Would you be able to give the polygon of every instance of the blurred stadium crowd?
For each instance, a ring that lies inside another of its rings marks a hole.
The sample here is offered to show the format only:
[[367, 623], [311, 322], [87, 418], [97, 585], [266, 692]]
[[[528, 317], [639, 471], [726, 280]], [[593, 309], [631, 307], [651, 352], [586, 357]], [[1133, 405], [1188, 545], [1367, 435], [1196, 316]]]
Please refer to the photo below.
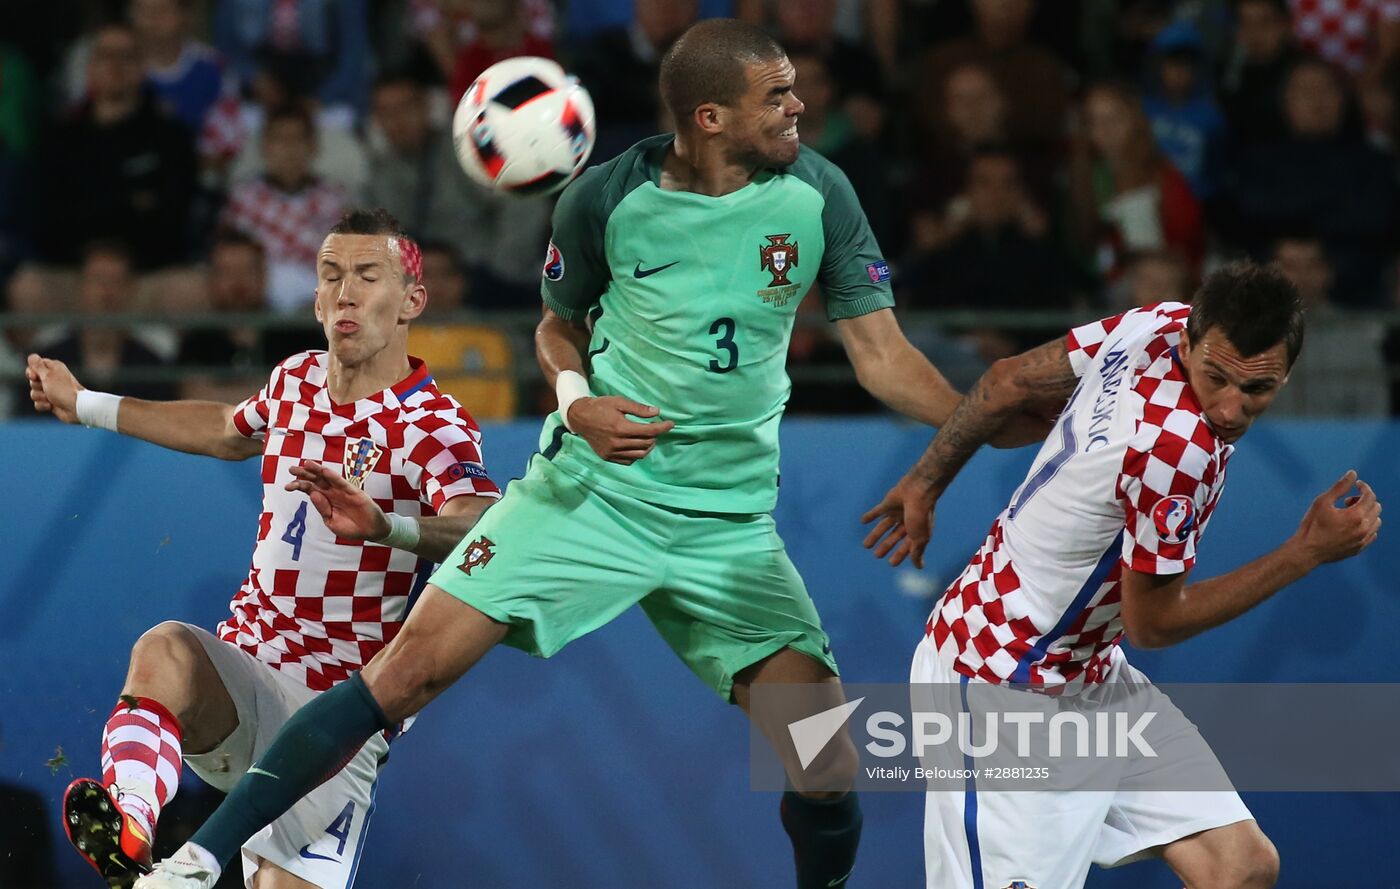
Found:
[[[456, 165], [447, 128], [456, 100], [479, 72], [505, 56], [555, 56], [592, 91], [598, 114], [597, 163], [668, 124], [654, 88], [660, 54], [698, 16], [735, 15], [770, 26], [797, 68], [801, 140], [847, 172], [889, 258], [907, 331], [955, 381], [965, 385], [989, 362], [1062, 330], [1070, 320], [1164, 299], [1187, 299], [1202, 272], [1238, 256], [1277, 260], [1303, 291], [1311, 312], [1309, 343], [1277, 410], [1291, 415], [1384, 416], [1399, 404], [1400, 314], [1395, 313], [1400, 129], [1400, 0], [230, 0], [46, 0], [7, 8], [0, 54], [0, 367], [7, 379], [0, 414], [28, 415], [20, 364], [31, 349], [71, 363], [87, 384], [130, 395], [240, 399], [257, 389], [276, 360], [324, 341], [310, 318], [315, 252], [327, 228], [352, 204], [385, 205], [423, 244], [431, 314], [410, 345], [478, 418], [547, 412], [553, 396], [537, 384], [529, 345], [552, 199], [508, 199], [472, 185]], [[857, 387], [815, 298], [807, 300], [791, 348], [794, 411], [859, 412], [877, 408]]]

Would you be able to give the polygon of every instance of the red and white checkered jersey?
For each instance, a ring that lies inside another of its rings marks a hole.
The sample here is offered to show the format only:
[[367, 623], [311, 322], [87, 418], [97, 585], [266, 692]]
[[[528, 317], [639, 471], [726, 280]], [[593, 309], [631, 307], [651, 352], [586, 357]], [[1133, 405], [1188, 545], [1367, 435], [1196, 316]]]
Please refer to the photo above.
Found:
[[465, 408], [437, 389], [425, 363], [411, 357], [412, 374], [391, 388], [343, 406], [331, 401], [327, 386], [327, 352], [311, 351], [295, 355], [276, 366], [263, 390], [238, 406], [233, 420], [240, 434], [265, 441], [262, 460], [263, 506], [249, 575], [229, 607], [233, 615], [218, 626], [217, 635], [316, 690], [326, 690], [366, 664], [397, 633], [405, 617], [411, 594], [425, 582], [432, 565], [407, 551], [335, 536], [303, 493], [284, 491], [292, 467], [313, 460], [339, 469], [385, 510], [408, 516], [434, 515], [451, 498], [464, 495], [501, 496], [483, 468], [479, 430]]
[[1073, 329], [1065, 341], [1079, 384], [1024, 480], [961, 576], [951, 584], [926, 624], [926, 635], [961, 674], [991, 682], [1053, 687], [1099, 682], [1119, 655], [1121, 580], [1123, 565], [1143, 574], [1182, 574], [1194, 566], [1197, 544], [1222, 489], [1231, 448], [1215, 435], [1190, 387], [1176, 350], [1190, 307], [1177, 303], [1162, 303]]
[[263, 245], [270, 263], [291, 263], [313, 267], [326, 232], [333, 227], [349, 204], [345, 192], [335, 184], [318, 180], [295, 192], [283, 191], [264, 178], [239, 183], [233, 187], [221, 218], [221, 223], [257, 239]]
[[1341, 67], [1352, 74], [1362, 73], [1367, 61], [1376, 51], [1380, 24], [1400, 21], [1400, 0], [1290, 0], [1295, 34], [1303, 48]]

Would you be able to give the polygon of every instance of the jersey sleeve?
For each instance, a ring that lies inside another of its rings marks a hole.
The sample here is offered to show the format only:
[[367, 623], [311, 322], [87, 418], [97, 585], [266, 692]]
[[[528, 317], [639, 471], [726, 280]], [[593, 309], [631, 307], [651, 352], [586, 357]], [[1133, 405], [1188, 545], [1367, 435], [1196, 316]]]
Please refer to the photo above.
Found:
[[553, 215], [553, 228], [544, 263], [541, 290], [544, 303], [555, 313], [569, 321], [581, 321], [604, 292], [610, 277], [604, 246], [605, 221], [602, 192], [607, 180], [607, 170], [596, 168], [586, 172], [566, 188], [557, 202]]
[[295, 356], [276, 365], [267, 381], [259, 392], [240, 403], [234, 408], [233, 423], [240, 435], [252, 440], [265, 440], [266, 430], [273, 412], [275, 395], [281, 391], [286, 365], [300, 356]]
[[1211, 436], [1200, 417], [1187, 410], [1170, 412], [1159, 427], [1145, 427], [1128, 447], [1117, 485], [1125, 519], [1121, 561], [1129, 568], [1144, 574], [1167, 575], [1184, 573], [1194, 566], [1198, 543], [1210, 510], [1211, 491], [1219, 468], [1211, 450], [1206, 449]]
[[835, 165], [823, 161], [817, 171], [824, 200], [822, 223], [825, 236], [824, 253], [818, 277], [825, 297], [828, 319], [832, 321], [860, 316], [885, 308], [892, 308], [895, 303], [890, 282], [890, 271], [849, 180]]
[[1088, 369], [1104, 343], [1113, 332], [1129, 315], [1138, 310], [1131, 311], [1085, 324], [1071, 329], [1066, 336], [1066, 346], [1072, 368], [1076, 376], [1082, 377]]
[[405, 462], [417, 471], [408, 476], [417, 475], [417, 490], [420, 500], [437, 512], [448, 501], [458, 496], [469, 495], [499, 498], [502, 493], [486, 472], [481, 449], [481, 434], [474, 421], [464, 409], [436, 411], [415, 421], [406, 431], [405, 444], [407, 451]]

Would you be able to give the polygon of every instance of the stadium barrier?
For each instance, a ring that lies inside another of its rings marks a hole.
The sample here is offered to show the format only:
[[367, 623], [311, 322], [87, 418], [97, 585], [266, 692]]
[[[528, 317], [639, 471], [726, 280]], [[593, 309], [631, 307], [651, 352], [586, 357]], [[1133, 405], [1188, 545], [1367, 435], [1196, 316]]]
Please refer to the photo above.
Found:
[[[779, 887], [791, 885], [789, 846], [777, 819], [777, 795], [750, 792], [745, 721], [689, 675], [635, 610], [545, 663], [506, 649], [493, 653], [398, 740], [383, 778], [358, 885], [370, 889], [485, 887]], [[0, 424], [7, 563], [0, 587], [0, 779], [40, 792], [49, 807], [62, 889], [91, 886], [93, 874], [62, 846], [56, 806], [70, 777], [96, 773], [98, 733], [120, 687], [130, 646], [147, 627], [173, 617], [212, 627], [221, 617], [246, 570], [259, 507], [258, 461], [231, 464], [177, 454], [109, 434], [38, 421]], [[979, 454], [942, 501], [925, 572], [891, 569], [861, 549], [859, 515], [883, 494], [928, 441], [927, 429], [883, 419], [794, 420], [785, 425], [778, 525], [824, 616], [845, 676], [860, 682], [903, 681], [933, 595], [962, 567], [1033, 456], [1032, 449]], [[1160, 682], [1398, 682], [1400, 663], [1392, 655], [1400, 614], [1400, 549], [1383, 538], [1359, 559], [1324, 568], [1238, 621], [1167, 651], [1132, 653], [1133, 661]], [[1290, 534], [1312, 497], [1352, 466], [1386, 499], [1400, 491], [1400, 423], [1264, 422], [1241, 442], [1201, 553], [1198, 572], [1216, 574], [1264, 552]], [[1326, 889], [1372, 884], [1400, 814], [1400, 794], [1250, 794], [1248, 801], [1283, 854], [1282, 886]], [[903, 793], [865, 795], [866, 827], [856, 887], [920, 886], [922, 799]], [[484, 424], [486, 459], [501, 481], [519, 474], [537, 443], [538, 423]], [[1158, 863], [1094, 874], [1091, 887], [1178, 887]]]

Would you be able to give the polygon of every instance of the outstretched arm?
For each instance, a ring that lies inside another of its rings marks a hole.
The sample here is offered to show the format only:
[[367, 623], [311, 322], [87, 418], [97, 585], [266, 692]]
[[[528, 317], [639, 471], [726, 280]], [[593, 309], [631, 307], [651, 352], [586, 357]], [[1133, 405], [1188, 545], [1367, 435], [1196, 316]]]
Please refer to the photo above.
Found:
[[390, 519], [368, 494], [325, 465], [308, 462], [291, 468], [294, 479], [284, 487], [288, 490], [306, 493], [330, 531], [342, 538], [380, 542], [404, 549], [432, 562], [442, 563], [495, 499], [481, 496], [457, 496], [446, 502], [437, 516], [416, 518], [418, 539], [402, 545], [386, 539], [394, 529]]
[[[1173, 645], [1237, 617], [1321, 565], [1353, 556], [1375, 541], [1381, 524], [1381, 505], [1372, 489], [1351, 471], [1315, 499], [1294, 535], [1272, 552], [1223, 575], [1187, 585], [1187, 574], [1154, 575], [1123, 568], [1121, 615], [1129, 642], [1140, 648], [1159, 648]], [[1334, 504], [1355, 486], [1361, 491], [1340, 508]]]
[[[892, 410], [935, 427], [944, 426], [962, 398], [924, 354], [907, 341], [891, 309], [883, 309], [836, 322], [844, 347], [862, 386]], [[1038, 415], [1016, 414], [1007, 421], [989, 441], [994, 447], [1016, 447], [1042, 440], [1052, 424]]]
[[1058, 339], [1017, 356], [996, 362], [962, 399], [913, 468], [901, 480], [878, 505], [863, 516], [863, 523], [879, 520], [864, 542], [880, 559], [890, 555], [890, 563], [897, 566], [912, 555], [915, 567], [923, 568], [923, 552], [931, 534], [933, 507], [961, 468], [981, 446], [1006, 429], [1008, 422], [1021, 415], [1043, 415], [1050, 409], [1062, 409], [1079, 381], [1070, 363], [1065, 339]]
[[28, 358], [26, 373], [34, 406], [40, 413], [51, 413], [63, 422], [72, 424], [85, 421], [174, 450], [232, 460], [242, 460], [262, 452], [262, 442], [242, 436], [234, 425], [234, 406], [214, 402], [194, 401], [150, 401], [126, 397], [120, 399], [103, 393], [89, 393], [83, 397], [88, 404], [98, 406], [99, 417], [79, 416], [79, 395], [87, 392], [64, 363], [31, 354]]

